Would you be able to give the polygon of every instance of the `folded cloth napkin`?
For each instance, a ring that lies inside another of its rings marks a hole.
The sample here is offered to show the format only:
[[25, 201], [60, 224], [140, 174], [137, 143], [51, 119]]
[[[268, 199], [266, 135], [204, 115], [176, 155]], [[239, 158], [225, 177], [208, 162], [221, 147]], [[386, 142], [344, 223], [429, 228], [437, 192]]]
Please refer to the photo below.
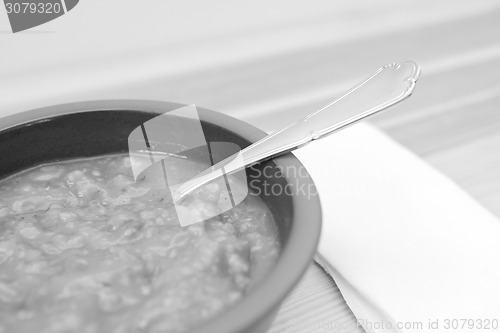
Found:
[[295, 153], [310, 172], [317, 186], [323, 208], [323, 230], [319, 248], [318, 261], [337, 283], [348, 304], [367, 332], [463, 332], [500, 332], [500, 225], [500, 221], [478, 204], [455, 184], [417, 157], [371, 126], [360, 124], [303, 148]]

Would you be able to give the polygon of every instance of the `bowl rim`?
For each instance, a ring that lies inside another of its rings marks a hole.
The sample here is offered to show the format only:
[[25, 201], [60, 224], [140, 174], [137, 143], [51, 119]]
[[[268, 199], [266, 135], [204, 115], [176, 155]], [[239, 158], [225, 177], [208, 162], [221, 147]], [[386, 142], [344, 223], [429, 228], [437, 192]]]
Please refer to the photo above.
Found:
[[[287, 243], [282, 247], [280, 255], [272, 271], [250, 292], [232, 307], [192, 331], [194, 333], [229, 333], [244, 332], [257, 323], [273, 314], [279, 307], [281, 303], [298, 282], [312, 261], [318, 244], [321, 230], [321, 207], [318, 195], [310, 197], [294, 195], [292, 199], [293, 205], [293, 226], [290, 231]], [[94, 111], [123, 110], [164, 113], [186, 105], [182, 104], [160, 101], [119, 99], [121, 100], [96, 100], [54, 105], [8, 115], [0, 118], [0, 131], [28, 123], [44, 121], [48, 118], [68, 114]], [[222, 127], [239, 135], [253, 143], [267, 134], [265, 132], [245, 122], [224, 114], [200, 107], [196, 107], [200, 110], [200, 119]], [[297, 168], [303, 167], [302, 163], [291, 153], [273, 159], [276, 164], [285, 167], [291, 166]], [[298, 177], [286, 177], [287, 181], [294, 180], [309, 186], [315, 186], [309, 174]]]

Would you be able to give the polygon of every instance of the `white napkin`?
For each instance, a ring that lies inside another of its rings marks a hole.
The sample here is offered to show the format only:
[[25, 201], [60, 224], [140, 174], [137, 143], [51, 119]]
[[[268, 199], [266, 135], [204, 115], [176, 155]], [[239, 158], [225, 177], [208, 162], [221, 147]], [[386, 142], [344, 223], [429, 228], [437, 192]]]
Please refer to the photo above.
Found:
[[490, 325], [488, 332], [497, 332], [495, 320], [500, 321], [500, 221], [478, 204], [456, 185], [417, 157], [377, 130], [365, 124], [361, 124], [298, 150], [296, 154], [311, 173], [319, 192], [323, 209], [323, 230], [319, 248], [319, 263], [332, 275], [358, 320], [368, 332], [480, 332], [479, 325]]

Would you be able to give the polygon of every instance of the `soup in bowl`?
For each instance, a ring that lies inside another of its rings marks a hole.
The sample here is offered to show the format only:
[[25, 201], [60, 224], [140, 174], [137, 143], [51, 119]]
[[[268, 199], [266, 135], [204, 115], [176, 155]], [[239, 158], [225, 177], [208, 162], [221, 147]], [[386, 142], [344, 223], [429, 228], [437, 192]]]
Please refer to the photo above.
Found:
[[[139, 180], [134, 179], [128, 148], [128, 138], [133, 129], [158, 116], [181, 106], [176, 104], [140, 101], [101, 101], [63, 105], [30, 111], [1, 119], [1, 125], [0, 240], [0, 331], [13, 332], [265, 332], [280, 304], [307, 268], [315, 251], [320, 231], [319, 198], [284, 189], [312, 188], [313, 183], [307, 174], [282, 172], [302, 168], [301, 163], [289, 154], [247, 169], [249, 195], [227, 212], [219, 209], [225, 188], [217, 184], [209, 184], [197, 190], [182, 204], [174, 206], [163, 192], [144, 185], [159, 178], [157, 173], [145, 174]], [[262, 137], [264, 133], [247, 124], [211, 111], [198, 109], [207, 142], [231, 142], [242, 148]], [[195, 174], [208, 166], [195, 159], [181, 160], [168, 166], [173, 175]], [[179, 225], [179, 214], [201, 217], [203, 221], [186, 226]], [[218, 160], [227, 157], [232, 152], [220, 150], [212, 152]], [[283, 190], [269, 192], [269, 188]]]

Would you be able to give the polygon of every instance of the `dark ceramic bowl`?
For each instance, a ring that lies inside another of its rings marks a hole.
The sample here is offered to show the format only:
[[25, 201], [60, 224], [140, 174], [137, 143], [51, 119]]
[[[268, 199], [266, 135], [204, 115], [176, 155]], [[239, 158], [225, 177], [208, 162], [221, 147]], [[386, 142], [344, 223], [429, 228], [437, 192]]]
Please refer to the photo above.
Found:
[[[20, 113], [0, 119], [0, 178], [39, 164], [72, 158], [87, 157], [128, 151], [128, 137], [132, 130], [157, 115], [184, 106], [171, 103], [144, 101], [122, 100], [118, 101], [95, 101], [53, 106]], [[271, 211], [277, 224], [282, 244], [282, 251], [276, 264], [270, 273], [237, 304], [196, 330], [197, 333], [259, 333], [267, 331], [283, 300], [299, 280], [311, 262], [317, 246], [321, 225], [321, 213], [319, 197], [284, 193], [278, 196], [261, 196]], [[234, 142], [242, 148], [263, 137], [265, 133], [249, 124], [215, 112], [198, 108], [203, 128], [207, 141], [219, 141]], [[277, 176], [278, 172], [266, 172], [268, 182], [282, 186], [289, 184], [310, 188], [315, 186], [309, 176], [303, 172], [286, 178]], [[299, 169], [303, 166], [291, 153], [259, 165], [259, 168], [267, 167], [284, 169], [291, 168]]]

